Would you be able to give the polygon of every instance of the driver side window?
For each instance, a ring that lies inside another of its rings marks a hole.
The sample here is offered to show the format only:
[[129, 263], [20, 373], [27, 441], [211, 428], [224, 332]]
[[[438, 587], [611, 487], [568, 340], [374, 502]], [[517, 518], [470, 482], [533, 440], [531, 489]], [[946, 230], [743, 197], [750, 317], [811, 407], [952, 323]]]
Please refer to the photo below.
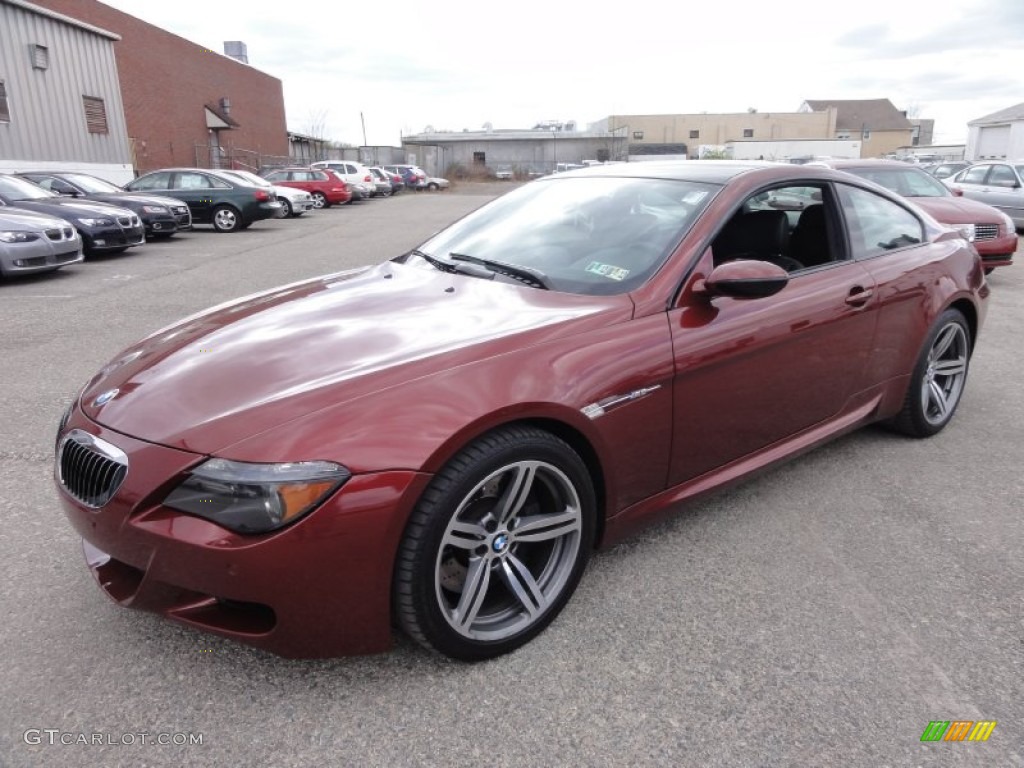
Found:
[[761, 191], [747, 199], [712, 242], [715, 265], [739, 259], [761, 260], [776, 264], [791, 273], [823, 266], [840, 260], [843, 256], [834, 246], [835, 240], [831, 235], [829, 209], [832, 204], [829, 190], [823, 185], [801, 184]]

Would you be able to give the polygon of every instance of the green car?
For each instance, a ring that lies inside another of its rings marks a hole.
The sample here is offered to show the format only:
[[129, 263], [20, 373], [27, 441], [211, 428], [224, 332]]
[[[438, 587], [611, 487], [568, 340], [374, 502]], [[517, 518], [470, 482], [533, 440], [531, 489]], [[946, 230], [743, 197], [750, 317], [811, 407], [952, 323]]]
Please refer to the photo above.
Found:
[[212, 170], [193, 168], [159, 169], [138, 178], [123, 187], [128, 191], [157, 193], [173, 197], [186, 202], [190, 208], [193, 223], [210, 223], [217, 232], [231, 232], [247, 228], [255, 221], [280, 217], [282, 210], [281, 204], [267, 188], [249, 184], [238, 178]]

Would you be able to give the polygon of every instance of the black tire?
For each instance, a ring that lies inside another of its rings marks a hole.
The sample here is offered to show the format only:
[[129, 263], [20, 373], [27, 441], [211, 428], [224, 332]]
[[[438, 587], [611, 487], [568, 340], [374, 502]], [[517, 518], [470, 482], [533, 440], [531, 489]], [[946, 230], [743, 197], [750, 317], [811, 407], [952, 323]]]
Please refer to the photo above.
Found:
[[427, 184], [427, 189], [431, 191], [436, 191], [440, 189], [439, 185], [433, 182]]
[[950, 308], [941, 314], [927, 335], [913, 372], [901, 412], [887, 424], [895, 430], [917, 438], [931, 437], [941, 431], [951, 420], [961, 399], [967, 378], [972, 343], [969, 325], [960, 310]]
[[292, 207], [289, 201], [285, 198], [279, 196], [278, 200], [282, 205], [284, 214], [281, 218], [285, 218], [293, 216], [294, 214]]
[[475, 661], [503, 655], [527, 643], [553, 621], [575, 591], [593, 546], [596, 505], [593, 485], [585, 464], [568, 444], [548, 432], [524, 425], [498, 429], [464, 448], [434, 477], [410, 517], [397, 555], [393, 583], [393, 604], [398, 622], [407, 634], [427, 648], [456, 659]]
[[235, 232], [242, 228], [242, 218], [240, 212], [231, 206], [225, 205], [220, 205], [213, 210], [211, 221], [214, 228], [217, 232]]
[[995, 269], [994, 267], [985, 267], [984, 270], [984, 274], [986, 275], [990, 275]]
[[311, 193], [313, 200], [315, 209], [325, 209], [331, 207], [331, 204], [323, 193], [319, 191], [315, 191]]

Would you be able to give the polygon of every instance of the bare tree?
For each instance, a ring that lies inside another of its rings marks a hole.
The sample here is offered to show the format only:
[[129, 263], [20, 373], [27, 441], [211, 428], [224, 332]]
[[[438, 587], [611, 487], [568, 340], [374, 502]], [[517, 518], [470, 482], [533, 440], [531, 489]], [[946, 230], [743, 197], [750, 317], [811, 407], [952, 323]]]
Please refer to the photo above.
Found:
[[905, 112], [908, 119], [916, 119], [920, 117], [922, 112], [922, 105], [914, 99], [907, 104]]
[[326, 129], [329, 110], [325, 108], [317, 110], [311, 109], [307, 117], [305, 125], [305, 133], [309, 136], [315, 139], [322, 140], [326, 139]]

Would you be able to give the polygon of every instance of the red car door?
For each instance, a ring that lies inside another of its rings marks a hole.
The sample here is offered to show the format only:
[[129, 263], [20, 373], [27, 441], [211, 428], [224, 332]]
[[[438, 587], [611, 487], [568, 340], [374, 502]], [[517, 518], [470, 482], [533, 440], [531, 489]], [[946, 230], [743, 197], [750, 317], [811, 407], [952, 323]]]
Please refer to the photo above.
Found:
[[673, 403], [674, 439], [668, 486], [684, 482], [798, 433], [839, 414], [850, 397], [864, 386], [864, 373], [872, 347], [877, 316], [873, 277], [861, 264], [849, 258], [833, 196], [826, 195], [831, 231], [827, 254], [814, 266], [792, 271], [788, 285], [774, 296], [752, 299], [701, 296], [693, 293], [694, 282], [710, 273], [713, 263], [712, 249], [708, 249], [669, 316], [675, 363]]

